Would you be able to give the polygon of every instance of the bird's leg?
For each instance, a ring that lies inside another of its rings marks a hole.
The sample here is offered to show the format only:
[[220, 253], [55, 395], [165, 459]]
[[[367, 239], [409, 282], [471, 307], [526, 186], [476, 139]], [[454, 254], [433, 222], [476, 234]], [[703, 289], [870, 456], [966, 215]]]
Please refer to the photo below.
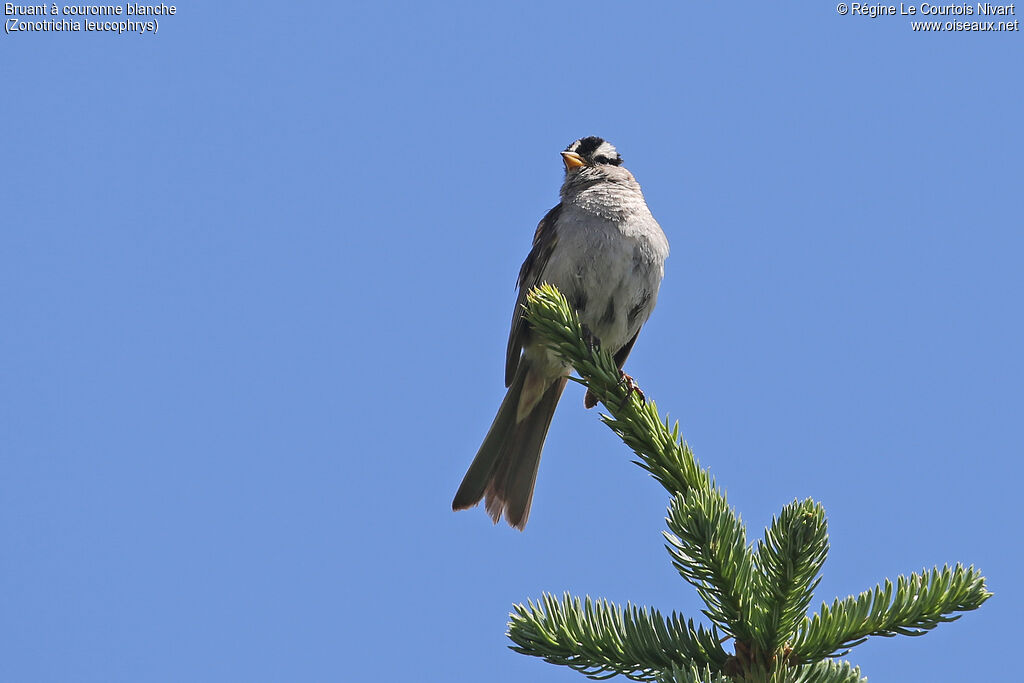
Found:
[[626, 395], [624, 399], [624, 403], [629, 400], [631, 394], [635, 392], [638, 396], [642, 404], [646, 406], [646, 398], [643, 392], [635, 382], [633, 378], [621, 370], [620, 371], [621, 376], [620, 383], [626, 387], [627, 391]]
[[[592, 332], [586, 324], [581, 324], [582, 339], [591, 351], [596, 351], [600, 349], [600, 341]], [[589, 385], [584, 398], [584, 405], [587, 410], [597, 405], [598, 399]]]
[[597, 338], [586, 324], [581, 325], [582, 338], [584, 342], [590, 350], [595, 351], [600, 350], [600, 340]]

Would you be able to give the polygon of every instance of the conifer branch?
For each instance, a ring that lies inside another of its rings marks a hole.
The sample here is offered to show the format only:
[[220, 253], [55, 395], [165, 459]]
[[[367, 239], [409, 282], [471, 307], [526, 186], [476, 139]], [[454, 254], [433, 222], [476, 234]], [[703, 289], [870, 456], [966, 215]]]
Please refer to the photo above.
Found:
[[712, 670], [707, 667], [675, 667], [658, 680], [664, 683], [730, 683], [754, 681], [766, 681], [770, 683], [868, 683], [868, 679], [862, 676], [859, 667], [854, 667], [846, 661], [840, 662], [829, 660], [813, 664], [767, 672], [736, 678]]
[[749, 600], [753, 587], [753, 558], [747, 546], [744, 527], [719, 490], [693, 489], [688, 497], [676, 496], [672, 501], [667, 522], [672, 533], [665, 533], [667, 548], [673, 559], [673, 564], [682, 576], [695, 587], [708, 607], [703, 613], [721, 630], [741, 641], [749, 641], [751, 637], [749, 622]]
[[984, 578], [973, 566], [966, 568], [959, 563], [954, 567], [944, 566], [941, 572], [938, 567], [898, 578], [896, 586], [889, 580], [869, 591], [842, 600], [836, 599], [830, 607], [823, 603], [820, 612], [809, 619], [805, 618], [793, 645], [792, 661], [804, 663], [842, 654], [871, 636], [892, 637], [898, 635], [919, 636], [941, 623], [954, 621], [962, 616], [954, 613], [978, 609], [992, 594], [986, 589]]
[[703, 666], [721, 667], [729, 657], [720, 644], [718, 635], [675, 614], [665, 620], [658, 611], [628, 604], [624, 610], [603, 600], [579, 599], [566, 594], [561, 601], [546, 593], [540, 602], [516, 605], [510, 617], [508, 637], [517, 645], [511, 649], [526, 654], [542, 657], [549, 662], [568, 666], [592, 678], [600, 679], [620, 674], [637, 681], [656, 680], [672, 667]]
[[592, 347], [584, 340], [586, 336], [574, 311], [560, 292], [553, 285], [543, 284], [528, 293], [525, 316], [531, 326], [551, 350], [576, 369], [585, 384], [603, 404], [612, 416], [602, 416], [602, 420], [641, 458], [635, 463], [645, 469], [673, 495], [684, 495], [693, 488], [714, 488], [714, 481], [699, 464], [689, 447], [680, 437], [678, 423], [670, 425], [667, 418], [663, 423], [653, 401], [642, 402], [635, 392], [630, 392], [621, 381], [621, 374], [607, 350]]
[[868, 679], [862, 676], [859, 667], [854, 667], [847, 662], [823, 661], [798, 667], [794, 670], [787, 673], [785, 680], [789, 683], [867, 683]]
[[766, 531], [763, 540], [758, 542], [756, 553], [757, 567], [755, 601], [755, 640], [763, 652], [775, 652], [794, 638], [798, 627], [804, 619], [815, 589], [820, 581], [819, 575], [828, 553], [829, 548], [824, 507], [808, 498], [801, 502], [795, 501], [785, 506]]
[[[744, 524], [680, 436], [678, 424], [662, 420], [653, 401], [643, 401], [620, 381], [621, 375], [609, 352], [590, 345], [574, 311], [556, 288], [546, 284], [528, 292], [525, 315], [533, 330], [556, 355], [572, 366], [609, 412], [603, 419], [638, 456], [637, 462], [671, 493], [666, 546], [680, 575], [695, 587], [708, 608], [703, 612], [714, 624], [711, 631], [673, 614], [667, 621], [656, 611], [629, 605], [624, 609], [605, 602], [566, 596], [560, 601], [546, 594], [540, 602], [514, 606], [507, 635], [515, 644], [511, 649], [575, 669], [594, 679], [620, 674], [636, 680], [672, 683], [863, 683], [859, 668], [830, 660], [871, 636], [920, 635], [965, 611], [976, 609], [991, 596], [979, 571], [958, 565], [898, 578], [896, 587], [889, 581], [869, 592], [824, 606], [811, 618], [805, 617], [829, 548], [825, 510], [811, 499], [787, 504], [754, 548], [747, 544]], [[732, 637], [735, 652], [730, 656], [720, 645], [719, 631]]]
[[661, 683], [732, 683], [732, 680], [723, 674], [714, 672], [709, 667], [685, 667], [673, 666], [672, 670], [665, 673], [662, 677], [658, 679]]

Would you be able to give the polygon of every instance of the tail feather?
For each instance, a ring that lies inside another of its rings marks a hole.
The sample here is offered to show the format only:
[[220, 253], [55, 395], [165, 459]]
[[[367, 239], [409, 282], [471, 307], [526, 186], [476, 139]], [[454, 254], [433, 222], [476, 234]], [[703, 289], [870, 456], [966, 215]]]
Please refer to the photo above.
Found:
[[530, 364], [523, 362], [520, 367], [478, 452], [465, 476], [452, 504], [453, 509], [458, 510], [475, 506], [484, 497], [487, 512], [496, 524], [503, 512], [508, 523], [521, 530], [525, 527], [529, 514], [542, 448], [558, 401], [567, 381], [565, 377], [555, 378], [529, 412], [517, 421], [521, 396], [530, 370]]
[[499, 462], [502, 446], [510, 430], [514, 425], [520, 397], [526, 374], [526, 368], [521, 364], [519, 370], [508, 389], [500, 407], [484, 440], [465, 475], [452, 503], [453, 510], [467, 509], [474, 506], [482, 499], [494, 469]]

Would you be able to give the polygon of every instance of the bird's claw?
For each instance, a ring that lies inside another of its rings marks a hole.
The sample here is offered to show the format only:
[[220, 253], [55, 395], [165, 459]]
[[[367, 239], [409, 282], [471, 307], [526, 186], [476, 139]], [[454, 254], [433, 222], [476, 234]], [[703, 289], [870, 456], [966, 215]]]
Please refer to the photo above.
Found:
[[620, 370], [621, 377], [619, 382], [626, 387], [626, 394], [624, 398], [624, 403], [628, 401], [632, 393], [636, 393], [642, 404], [646, 406], [646, 398], [643, 392], [635, 382], [633, 378]]

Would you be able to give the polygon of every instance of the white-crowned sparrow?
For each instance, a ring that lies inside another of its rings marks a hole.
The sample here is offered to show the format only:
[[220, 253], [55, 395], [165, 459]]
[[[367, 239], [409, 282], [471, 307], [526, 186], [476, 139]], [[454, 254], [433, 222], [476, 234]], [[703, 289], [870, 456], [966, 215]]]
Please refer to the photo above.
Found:
[[[665, 235], [649, 211], [639, 184], [625, 167], [615, 147], [598, 137], [587, 137], [574, 142], [562, 153], [566, 175], [560, 191], [561, 200], [540, 222], [534, 235], [533, 247], [522, 266], [517, 283], [519, 289], [507, 349], [505, 383], [508, 390], [496, 416], [453, 501], [453, 510], [470, 508], [486, 497], [486, 511], [496, 523], [503, 514], [510, 525], [523, 530], [528, 519], [542, 447], [555, 409], [570, 370], [537, 342], [521, 314], [527, 291], [545, 281], [557, 286], [577, 311], [581, 322], [599, 344], [612, 353], [620, 369], [655, 304], [669, 248]], [[584, 401], [588, 409], [597, 403], [589, 391]]]

